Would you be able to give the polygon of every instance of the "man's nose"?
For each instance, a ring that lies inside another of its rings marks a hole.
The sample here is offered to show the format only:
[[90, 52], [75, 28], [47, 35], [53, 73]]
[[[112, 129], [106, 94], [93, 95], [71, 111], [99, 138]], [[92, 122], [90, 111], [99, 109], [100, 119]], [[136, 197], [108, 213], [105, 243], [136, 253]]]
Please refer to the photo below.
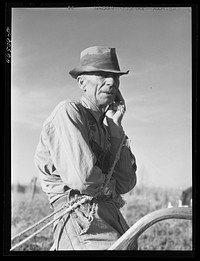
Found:
[[107, 77], [106, 80], [106, 84], [109, 86], [116, 86], [117, 81], [116, 81], [114, 77]]

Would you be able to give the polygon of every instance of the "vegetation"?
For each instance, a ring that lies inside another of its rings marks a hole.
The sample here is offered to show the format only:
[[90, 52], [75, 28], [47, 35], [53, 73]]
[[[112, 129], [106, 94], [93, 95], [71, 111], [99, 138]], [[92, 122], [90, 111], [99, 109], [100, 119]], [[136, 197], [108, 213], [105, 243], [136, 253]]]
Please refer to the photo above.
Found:
[[[138, 241], [139, 245], [139, 250], [192, 250], [192, 222], [187, 220], [175, 220], [168, 220], [162, 221], [154, 225], [147, 230], [140, 236]], [[177, 206], [180, 195], [179, 191], [171, 189], [166, 189], [150, 187], [138, 186], [124, 197], [127, 203], [122, 209], [122, 213], [130, 226], [132, 225], [141, 218], [152, 211], [167, 207], [169, 201], [172, 205]], [[38, 186], [35, 196], [33, 200], [31, 200], [31, 194], [27, 186], [18, 185], [12, 188], [12, 223], [11, 232], [13, 236], [45, 217], [52, 212], [46, 196]], [[52, 235], [52, 225], [39, 234], [14, 250], [15, 251], [40, 251], [49, 250], [53, 242]], [[16, 239], [13, 243], [15, 244], [20, 241], [25, 237], [21, 235], [20, 239]]]

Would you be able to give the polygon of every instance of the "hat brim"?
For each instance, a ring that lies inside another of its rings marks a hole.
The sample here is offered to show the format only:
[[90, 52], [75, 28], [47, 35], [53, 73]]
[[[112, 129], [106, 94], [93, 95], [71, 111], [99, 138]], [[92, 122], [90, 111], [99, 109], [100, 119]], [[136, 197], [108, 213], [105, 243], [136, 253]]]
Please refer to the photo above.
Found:
[[113, 70], [105, 69], [101, 69], [91, 66], [87, 66], [85, 67], [79, 67], [72, 69], [69, 73], [73, 78], [77, 78], [79, 75], [90, 72], [108, 72], [120, 75], [128, 74], [129, 73], [129, 69], [128, 71], [121, 71]]

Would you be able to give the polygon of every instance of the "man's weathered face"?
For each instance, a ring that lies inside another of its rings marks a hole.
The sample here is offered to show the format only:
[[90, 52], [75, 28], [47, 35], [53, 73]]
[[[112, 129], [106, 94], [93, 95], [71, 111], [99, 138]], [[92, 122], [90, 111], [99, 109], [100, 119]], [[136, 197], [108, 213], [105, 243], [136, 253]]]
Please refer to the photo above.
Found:
[[119, 76], [118, 74], [101, 72], [92, 72], [94, 73], [89, 73], [79, 76], [79, 85], [81, 85], [81, 89], [84, 90], [86, 96], [98, 106], [101, 107], [105, 107], [110, 104], [115, 100], [116, 95], [119, 88]]

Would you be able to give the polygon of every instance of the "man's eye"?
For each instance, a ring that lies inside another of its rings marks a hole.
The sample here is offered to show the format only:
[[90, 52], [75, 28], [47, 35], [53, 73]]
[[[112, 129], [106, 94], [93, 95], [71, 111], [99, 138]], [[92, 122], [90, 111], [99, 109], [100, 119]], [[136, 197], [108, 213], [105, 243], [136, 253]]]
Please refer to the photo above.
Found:
[[94, 75], [98, 77], [104, 77], [103, 74], [99, 73], [95, 73]]

